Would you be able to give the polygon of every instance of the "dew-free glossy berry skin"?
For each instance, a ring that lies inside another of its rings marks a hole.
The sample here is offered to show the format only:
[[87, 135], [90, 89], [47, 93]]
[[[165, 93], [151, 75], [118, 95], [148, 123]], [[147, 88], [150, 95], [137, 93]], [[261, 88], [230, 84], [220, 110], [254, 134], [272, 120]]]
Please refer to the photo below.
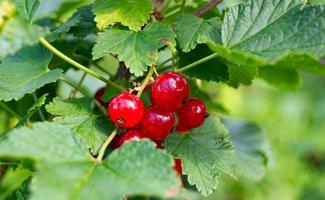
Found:
[[184, 100], [188, 98], [189, 94], [189, 85], [185, 77], [180, 74], [176, 72], [168, 72], [161, 74], [154, 83], [152, 87], [152, 96], [151, 94], [153, 104], [155, 104], [161, 108], [167, 111], [172, 111], [170, 112], [176, 111]]
[[143, 133], [143, 136], [155, 141], [160, 141], [164, 140], [173, 127], [175, 122], [175, 118], [172, 112], [165, 111], [160, 108], [157, 106], [152, 106], [148, 108], [147, 108], [145, 112], [141, 122], [140, 123], [140, 127]]
[[138, 129], [131, 129], [129, 130], [128, 130], [124, 133], [121, 135], [115, 137], [110, 145], [113, 148], [118, 148], [124, 144], [125, 143], [136, 140], [140, 140], [143, 136], [142, 132]]
[[95, 95], [95, 99], [103, 106], [105, 106], [105, 102], [101, 99], [105, 92], [105, 89], [107, 88], [103, 87], [98, 90], [97, 91]]
[[113, 98], [109, 104], [108, 109], [108, 113], [112, 121], [117, 125], [121, 127], [124, 127], [129, 128], [134, 126], [138, 124], [141, 120], [143, 116], [144, 112], [144, 105], [142, 101], [136, 96], [132, 94], [128, 93], [123, 93]]
[[182, 169], [181, 160], [179, 159], [174, 158], [174, 167], [173, 168], [177, 173], [180, 177], [182, 174]]
[[153, 95], [152, 91], [150, 94], [150, 99], [151, 105], [156, 105], [156, 102], [154, 100], [152, 95]]
[[204, 102], [198, 99], [193, 99], [195, 98], [191, 99], [190, 99], [177, 110], [178, 117], [179, 121], [179, 126], [190, 129], [191, 128], [196, 128], [202, 125], [206, 116], [206, 108]]

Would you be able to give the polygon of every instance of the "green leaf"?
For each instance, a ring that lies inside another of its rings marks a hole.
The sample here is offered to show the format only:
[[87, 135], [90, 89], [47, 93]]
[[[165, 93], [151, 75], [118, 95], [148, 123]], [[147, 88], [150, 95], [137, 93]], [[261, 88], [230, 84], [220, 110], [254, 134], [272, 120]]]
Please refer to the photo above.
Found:
[[76, 36], [82, 38], [86, 36], [90, 33], [95, 32], [97, 29], [96, 24], [94, 20], [95, 16], [92, 11], [92, 5], [90, 5], [79, 8], [77, 11], [73, 16], [79, 16], [81, 20], [80, 19], [80, 23], [76, 26], [71, 27], [70, 33], [71, 32]]
[[298, 53], [289, 53], [283, 57], [278, 61], [270, 66], [271, 67], [278, 69], [304, 70], [304, 71], [313, 73], [325, 75], [325, 63], [321, 63], [320, 59], [314, 56], [308, 55], [310, 54]]
[[325, 40], [322, 28], [324, 28], [325, 24], [321, 23], [325, 16], [323, 7], [306, 7], [302, 9], [303, 4], [301, 0], [279, 0], [271, 1], [255, 0], [251, 0], [245, 5], [241, 5], [231, 8], [225, 17], [223, 27], [223, 44], [230, 48], [251, 52], [262, 57], [270, 60], [278, 58], [288, 50], [306, 53], [307, 52], [318, 56], [324, 53], [323, 40]]
[[60, 37], [64, 34], [70, 32], [71, 32], [76, 36], [82, 38], [86, 36], [88, 34], [96, 30], [96, 25], [94, 21], [94, 15], [91, 10], [92, 9], [91, 5], [90, 5], [79, 8], [65, 23], [64, 23], [57, 27], [53, 30], [49, 40], [52, 41], [59, 38]]
[[[57, 10], [55, 10], [55, 14], [56, 14], [61, 18], [65, 18], [69, 17], [77, 10], [82, 7], [93, 3], [95, 1], [93, 0], [60, 0], [59, 5], [56, 5], [59, 3], [55, 2], [52, 5], [53, 7], [57, 7]], [[51, 0], [46, 0], [51, 2], [53, 1]], [[51, 7], [51, 3], [47, 2], [50, 5]], [[43, 1], [44, 3], [44, 0]]]
[[298, 71], [293, 69], [285, 69], [270, 67], [263, 67], [259, 69], [259, 77], [266, 81], [268, 83], [272, 85], [281, 89], [290, 90], [295, 90], [299, 89], [302, 83], [301, 77]]
[[55, 162], [64, 161], [80, 161], [86, 160], [90, 157], [86, 146], [79, 136], [69, 129], [68, 128], [58, 124], [45, 122], [46, 123], [35, 123], [32, 128], [25, 127], [14, 129], [6, 134], [0, 138], [0, 157], [6, 157], [22, 159], [29, 159], [39, 161]]
[[316, 73], [324, 74], [324, 66], [319, 67], [319, 63], [312, 62], [318, 59], [325, 54], [325, 34], [323, 30], [325, 27], [325, 23], [321, 23], [325, 20], [325, 7], [318, 6], [313, 7], [304, 5], [302, 0], [276, 0], [272, 1], [256, 0], [257, 1], [250, 0], [247, 4], [243, 4], [230, 8], [224, 18], [222, 33], [222, 38], [223, 46], [216, 44], [210, 46], [224, 58], [233, 63], [238, 65], [251, 66], [276, 65], [284, 60], [289, 61], [287, 57], [292, 57], [292, 54], [303, 54], [309, 59], [307, 62], [316, 64], [316, 66], [296, 65], [295, 68], [310, 71]]
[[37, 172], [33, 179], [31, 188], [32, 194], [31, 200], [45, 199], [56, 200], [67, 200], [71, 199], [82, 200], [88, 200], [94, 197], [98, 200], [113, 199], [121, 199], [125, 196], [141, 195], [163, 197], [168, 197], [174, 195], [179, 190], [180, 184], [172, 168], [173, 160], [171, 156], [162, 151], [157, 149], [155, 144], [146, 140], [132, 142], [125, 144], [120, 148], [114, 151], [101, 162], [98, 162], [91, 158], [86, 145], [77, 133], [64, 126], [59, 124], [46, 122], [44, 123], [35, 123], [33, 129], [25, 128], [15, 129], [2, 137], [0, 141], [0, 157], [19, 158], [17, 159], [28, 158], [39, 162], [36, 163]]
[[269, 63], [260, 57], [249, 52], [246, 52], [234, 49], [230, 49], [220, 44], [214, 43], [210, 41], [207, 42], [210, 49], [219, 54], [219, 56], [223, 58], [229, 62], [234, 64], [248, 66], [252, 66], [256, 67], [265, 65]]
[[81, 17], [78, 15], [74, 15], [70, 18], [64, 23], [60, 25], [53, 30], [52, 31], [51, 35], [46, 38], [50, 41], [54, 41], [60, 38], [63, 34], [68, 33], [71, 28], [78, 25], [81, 21]]
[[0, 187], [0, 200], [5, 200], [6, 198], [7, 197], [20, 187], [27, 179], [33, 175], [33, 172], [29, 170], [24, 168], [20, 165], [19, 166], [15, 168], [11, 167], [7, 169], [5, 174], [1, 180]]
[[100, 32], [96, 40], [96, 43], [93, 49], [93, 58], [96, 59], [100, 58], [110, 53], [118, 55], [120, 61], [124, 61], [128, 69], [136, 76], [142, 76], [145, 71], [147, 70], [147, 66], [152, 64], [156, 62], [157, 58], [157, 50], [162, 47], [167, 43], [175, 45], [175, 35], [172, 31], [171, 28], [166, 25], [159, 23], [151, 23], [146, 26], [142, 31], [137, 32], [125, 30], [111, 29], [104, 32]]
[[[211, 60], [210, 60], [191, 69], [184, 72], [186, 76], [194, 77], [203, 80], [218, 82], [227, 82], [229, 79], [228, 68], [227, 66], [221, 58], [215, 58]], [[203, 58], [213, 53], [206, 45], [198, 45], [195, 49], [188, 53], [180, 53], [179, 66], [183, 67], [194, 62]]]
[[30, 119], [37, 110], [38, 109], [45, 104], [46, 99], [48, 95], [48, 93], [47, 93], [43, 95], [38, 99], [36, 101], [33, 105], [34, 106], [30, 107], [27, 111], [27, 114], [22, 118], [16, 126], [17, 127], [25, 125], [27, 125], [31, 122], [29, 122]]
[[227, 118], [223, 120], [223, 121], [228, 129], [231, 136], [231, 141], [233, 142], [235, 149], [236, 172], [240, 175], [251, 179], [260, 180], [264, 176], [266, 168], [271, 159], [271, 151], [269, 145], [265, 136], [261, 129], [255, 124], [242, 120], [238, 120]]
[[306, 1], [312, 5], [325, 5], [325, 0], [308, 0]]
[[42, 163], [38, 166], [39, 171], [31, 186], [32, 196], [31, 200], [41, 200], [45, 199], [54, 200], [67, 200], [71, 199], [80, 200], [87, 200], [95, 198], [96, 200], [117, 199], [121, 199], [127, 196], [139, 195], [163, 197], [167, 197], [171, 195], [179, 188], [180, 184], [177, 179], [175, 173], [172, 169], [173, 162], [171, 157], [162, 151], [155, 149], [154, 143], [147, 141], [141, 141], [137, 142], [131, 142], [124, 145], [120, 148], [116, 150], [105, 159], [101, 164], [94, 161], [74, 162], [46, 163]]
[[225, 7], [230, 7], [235, 6], [242, 3], [246, 3], [248, 1], [246, 0], [225, 0], [221, 3], [223, 3]]
[[255, 77], [257, 77], [258, 73], [258, 68], [254, 66], [247, 66], [236, 64], [228, 63], [228, 71], [230, 75], [228, 84], [236, 88], [240, 85], [238, 84], [250, 85]]
[[0, 32], [0, 60], [1, 60], [6, 56], [9, 54], [13, 54], [19, 50], [21, 48], [25, 46], [32, 45], [38, 42], [39, 37], [44, 36], [47, 34], [47, 30], [39, 26], [31, 24], [27, 21], [23, 19], [16, 17], [8, 20], [5, 25]]
[[112, 24], [119, 22], [123, 25], [128, 26], [132, 30], [137, 31], [141, 30], [141, 28], [150, 18], [150, 14], [153, 9], [152, 0], [143, 0], [139, 1], [129, 0], [96, 0], [93, 7], [93, 10], [96, 16], [95, 20], [99, 29], [103, 29]]
[[301, 53], [290, 53], [284, 57], [279, 61], [272, 65], [268, 65], [264, 67], [259, 68], [259, 76], [270, 84], [282, 89], [293, 90], [299, 89], [302, 83], [298, 69], [313, 73], [320, 74], [325, 74], [325, 64], [320, 62], [320, 59], [310, 55]]
[[38, 0], [13, 0], [16, 6], [18, 14], [22, 17], [28, 20], [29, 21], [31, 21], [33, 16], [37, 9], [40, 3], [40, 1]]
[[28, 200], [30, 195], [29, 189], [30, 181], [31, 183], [30, 179], [29, 179], [24, 182], [23, 182], [21, 186], [8, 197], [7, 196], [6, 200]]
[[166, 150], [182, 160], [183, 174], [188, 175], [188, 180], [191, 185], [195, 184], [197, 188], [202, 194], [206, 196], [211, 193], [216, 187], [218, 183], [218, 177], [221, 171], [234, 177], [233, 168], [233, 147], [228, 138], [228, 132], [218, 118], [214, 116], [210, 116], [199, 129], [193, 129], [187, 134], [180, 134], [178, 133], [170, 134], [164, 144]]
[[93, 100], [90, 98], [85, 97], [80, 99], [66, 100], [62, 100], [56, 97], [51, 104], [46, 105], [46, 110], [50, 113], [54, 115], [59, 115], [54, 120], [54, 121], [72, 129], [80, 135], [86, 142], [88, 147], [93, 154], [97, 154], [99, 149], [104, 142], [107, 137], [108, 133], [112, 132], [113, 128], [112, 123], [108, 120], [107, 116], [97, 115], [92, 112]]
[[48, 95], [49, 94], [45, 94], [43, 95], [38, 99], [36, 101], [33, 106], [29, 109], [28, 109], [27, 113], [27, 117], [28, 119], [33, 115], [36, 110], [45, 104], [46, 99]]
[[221, 43], [221, 27], [222, 21], [217, 17], [211, 18], [207, 20], [198, 17], [191, 14], [187, 14], [181, 16], [177, 18], [175, 25], [175, 32], [177, 35], [177, 41], [184, 52], [188, 52], [195, 48], [197, 44], [201, 44], [211, 40], [217, 43]]
[[37, 89], [49, 83], [54, 82], [61, 77], [62, 71], [57, 69], [53, 70], [48, 69], [48, 65], [52, 56], [52, 55], [48, 50], [41, 46], [37, 45], [38, 46], [25, 47], [20, 50], [14, 55], [10, 55], [3, 59], [0, 65], [0, 100], [8, 101], [12, 99], [17, 100], [21, 98], [26, 94], [34, 92]]

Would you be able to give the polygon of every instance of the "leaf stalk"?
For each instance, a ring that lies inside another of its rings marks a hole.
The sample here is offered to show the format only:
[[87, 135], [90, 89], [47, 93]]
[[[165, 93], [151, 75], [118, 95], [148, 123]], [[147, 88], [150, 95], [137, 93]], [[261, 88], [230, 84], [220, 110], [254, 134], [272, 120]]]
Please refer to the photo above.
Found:
[[111, 141], [113, 140], [117, 133], [117, 128], [115, 128], [107, 139], [101, 147], [99, 151], [99, 153], [96, 159], [98, 161], [96, 162], [100, 162], [102, 161], [106, 150]]
[[49, 43], [45, 38], [41, 37], [39, 39], [40, 43], [46, 47], [49, 50], [56, 55], [70, 64], [75, 67], [85, 72], [98, 79], [115, 88], [122, 92], [126, 90], [122, 87], [116, 84], [112, 81], [108, 79], [107, 79], [98, 73], [89, 69], [86, 67], [75, 61], [69, 57], [64, 54]]
[[218, 53], [214, 53], [210, 55], [203, 58], [188, 65], [183, 67], [176, 70], [178, 72], [183, 72], [187, 70], [192, 69], [192, 68], [197, 66], [214, 58], [218, 57]]

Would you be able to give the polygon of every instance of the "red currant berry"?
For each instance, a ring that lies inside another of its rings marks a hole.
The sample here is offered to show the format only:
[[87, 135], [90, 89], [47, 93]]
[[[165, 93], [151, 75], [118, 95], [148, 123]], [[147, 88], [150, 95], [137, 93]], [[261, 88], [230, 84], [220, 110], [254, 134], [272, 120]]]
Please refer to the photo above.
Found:
[[121, 135], [115, 137], [110, 146], [114, 148], [117, 148], [121, 146], [125, 143], [136, 140], [140, 140], [142, 137], [142, 132], [140, 130], [136, 129], [132, 129], [128, 130], [124, 133]]
[[108, 113], [112, 121], [119, 126], [128, 128], [134, 126], [140, 122], [143, 116], [144, 112], [144, 105], [142, 101], [136, 96], [128, 93], [123, 93], [113, 98], [109, 104], [108, 109]]
[[104, 96], [105, 90], [107, 88], [103, 87], [98, 90], [97, 91], [95, 95], [95, 99], [102, 105], [105, 106], [105, 103], [102, 99], [103, 94]]
[[182, 169], [181, 160], [179, 159], [175, 159], [174, 157], [174, 164], [175, 162], [173, 169], [174, 167], [174, 169], [180, 177], [182, 174]]
[[186, 79], [180, 74], [176, 72], [168, 72], [160, 75], [155, 82], [152, 87], [152, 103], [157, 105], [161, 108], [167, 111], [176, 111], [184, 100], [189, 96], [189, 85]]
[[172, 112], [168, 112], [163, 110], [156, 106], [151, 106], [146, 110], [142, 120], [140, 123], [140, 127], [143, 132], [144, 136], [155, 141], [160, 141], [164, 140], [173, 127], [175, 122], [175, 118]]
[[152, 95], [153, 93], [151, 91], [150, 95], [150, 99], [151, 105], [156, 105], [156, 102], [154, 100]]
[[177, 111], [178, 116], [179, 120], [179, 126], [187, 128], [196, 128], [200, 126], [204, 121], [206, 114], [206, 108], [204, 102], [198, 99], [189, 99], [186, 104], [183, 104]]
[[190, 130], [189, 129], [185, 127], [181, 124], [178, 124], [176, 127], [176, 131], [180, 132], [181, 133], [186, 133]]

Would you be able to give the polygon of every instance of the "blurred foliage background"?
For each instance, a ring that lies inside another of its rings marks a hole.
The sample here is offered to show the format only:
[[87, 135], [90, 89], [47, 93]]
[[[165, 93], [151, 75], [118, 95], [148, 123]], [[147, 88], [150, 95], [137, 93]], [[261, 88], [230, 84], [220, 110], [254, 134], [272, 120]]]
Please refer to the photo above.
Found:
[[[235, 181], [227, 177], [223, 178], [223, 181], [219, 183], [219, 187], [216, 192], [207, 199], [247, 200], [263, 199], [268, 200], [292, 200], [296, 199], [303, 200], [320, 200], [325, 199], [325, 87], [325, 78], [308, 75], [303, 75], [303, 87], [298, 91], [285, 91], [273, 88], [261, 81], [256, 80], [251, 87], [242, 87], [237, 90], [223, 85], [218, 87], [219, 92], [217, 97], [228, 110], [231, 116], [247, 119], [258, 123], [265, 131], [273, 152], [274, 161], [268, 169], [264, 178], [259, 181], [254, 181], [242, 179]], [[215, 87], [209, 83], [209, 90]]]

